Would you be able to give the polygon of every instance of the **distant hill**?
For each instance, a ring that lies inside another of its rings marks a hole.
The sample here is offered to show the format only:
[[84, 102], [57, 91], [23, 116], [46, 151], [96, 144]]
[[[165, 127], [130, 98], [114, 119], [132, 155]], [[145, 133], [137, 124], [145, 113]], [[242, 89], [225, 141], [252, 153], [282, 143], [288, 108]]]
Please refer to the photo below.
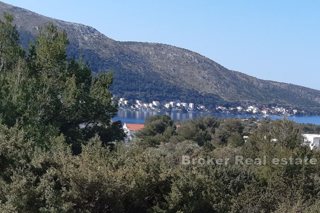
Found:
[[320, 110], [320, 91], [290, 84], [261, 80], [239, 72], [229, 70], [210, 59], [188, 50], [164, 44], [133, 42], [119, 42], [107, 37], [91, 27], [79, 24], [67, 22], [50, 18], [16, 7], [0, 2], [0, 16], [5, 12], [12, 14], [15, 18], [15, 23], [21, 35], [21, 43], [26, 47], [38, 32], [41, 27], [50, 21], [67, 32], [70, 41], [69, 56], [81, 58], [88, 63], [94, 72], [113, 70], [114, 74], [114, 84], [112, 90], [115, 95], [131, 99], [154, 100], [177, 100], [210, 104], [219, 103], [239, 103], [275, 104], [302, 108], [312, 110]]

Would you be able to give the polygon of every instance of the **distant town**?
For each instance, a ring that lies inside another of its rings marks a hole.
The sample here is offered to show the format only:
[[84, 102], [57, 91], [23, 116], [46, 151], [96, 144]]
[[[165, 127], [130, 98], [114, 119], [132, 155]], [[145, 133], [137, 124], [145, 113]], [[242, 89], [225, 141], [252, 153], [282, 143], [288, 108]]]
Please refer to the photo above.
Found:
[[118, 105], [120, 109], [130, 110], [135, 111], [139, 111], [143, 110], [147, 111], [164, 112], [176, 111], [177, 112], [201, 112], [216, 113], [239, 114], [247, 114], [267, 116], [270, 115], [283, 115], [287, 116], [296, 115], [301, 115], [305, 114], [305, 111], [290, 107], [278, 106], [255, 105], [253, 104], [239, 105], [241, 104], [225, 105], [218, 105], [209, 108], [203, 105], [195, 103], [189, 103], [177, 101], [164, 101], [160, 102], [155, 100], [150, 102], [144, 102], [141, 100], [137, 100], [131, 101], [124, 98], [118, 98]]

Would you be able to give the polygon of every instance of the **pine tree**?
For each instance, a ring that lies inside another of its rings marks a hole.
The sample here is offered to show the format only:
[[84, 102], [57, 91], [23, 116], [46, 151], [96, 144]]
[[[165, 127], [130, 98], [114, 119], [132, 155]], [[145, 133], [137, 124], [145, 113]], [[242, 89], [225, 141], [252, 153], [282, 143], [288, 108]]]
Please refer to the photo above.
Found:
[[19, 44], [18, 32], [12, 24], [12, 17], [6, 16], [5, 21], [0, 23], [0, 44], [7, 47], [1, 51], [2, 70], [0, 77], [1, 84], [0, 93], [1, 100], [0, 103], [1, 117], [4, 123], [10, 127], [18, 123], [25, 128], [29, 135], [31, 137], [38, 141], [40, 146], [48, 146], [46, 141], [48, 137], [63, 134], [72, 146], [75, 153], [79, 153], [81, 149], [81, 145], [94, 136], [99, 135], [105, 144], [112, 141], [123, 139], [124, 135], [120, 124], [111, 122], [112, 117], [116, 114], [117, 108], [113, 101], [109, 88], [112, 83], [112, 75], [108, 73], [93, 76], [90, 69], [84, 64], [67, 58], [67, 50], [68, 40], [65, 32], [61, 31], [54, 25], [50, 24], [42, 28], [35, 42], [30, 48], [26, 57], [23, 52]]
[[13, 26], [12, 21], [13, 23], [13, 18], [10, 14], [5, 14], [4, 16], [4, 20], [0, 20], [0, 72], [9, 71], [13, 68], [18, 61], [20, 57], [24, 55], [24, 53], [22, 49], [19, 45], [19, 35], [17, 31], [15, 26]]

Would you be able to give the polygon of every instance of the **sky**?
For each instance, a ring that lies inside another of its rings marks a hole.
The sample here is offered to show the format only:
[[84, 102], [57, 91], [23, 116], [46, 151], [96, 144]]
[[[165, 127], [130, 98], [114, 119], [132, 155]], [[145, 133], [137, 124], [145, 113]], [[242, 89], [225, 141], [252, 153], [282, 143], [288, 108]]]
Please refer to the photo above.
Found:
[[201, 54], [232, 70], [236, 70], [262, 79], [278, 81], [296, 84], [320, 90], [320, 1], [314, 0], [186, 0], [55, 0], [4, 0], [4, 2], [31, 10], [46, 16], [92, 26], [107, 36], [116, 40], [125, 41], [138, 41], [164, 43], [192, 50]]

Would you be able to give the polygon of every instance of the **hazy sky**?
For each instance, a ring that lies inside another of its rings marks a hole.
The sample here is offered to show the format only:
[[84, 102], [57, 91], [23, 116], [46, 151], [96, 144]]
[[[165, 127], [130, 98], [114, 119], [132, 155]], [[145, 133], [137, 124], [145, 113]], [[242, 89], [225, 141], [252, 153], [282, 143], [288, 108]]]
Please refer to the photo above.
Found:
[[263, 79], [287, 82], [320, 89], [320, 1], [313, 0], [184, 0], [59, 0], [3, 0], [7, 3], [22, 7], [44, 15], [68, 21], [81, 23], [92, 26], [113, 39], [127, 41], [144, 41], [165, 43], [189, 49], [200, 53], [212, 59], [230, 69], [240, 71]]

